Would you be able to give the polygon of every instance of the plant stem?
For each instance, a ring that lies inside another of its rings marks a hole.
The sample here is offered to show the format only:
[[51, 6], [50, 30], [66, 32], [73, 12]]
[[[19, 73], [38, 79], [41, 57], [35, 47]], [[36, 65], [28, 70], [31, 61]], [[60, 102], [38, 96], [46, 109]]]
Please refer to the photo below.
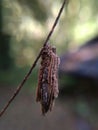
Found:
[[63, 4], [62, 5], [56, 18], [51, 30], [50, 31], [44, 43], [42, 48], [39, 53], [37, 57], [32, 65], [32, 66], [28, 72], [25, 76], [24, 78], [17, 88], [14, 93], [9, 100], [5, 105], [3, 109], [2, 109], [0, 113], [0, 117], [4, 114], [6, 110], [9, 106], [11, 103], [15, 98], [18, 94], [25, 83], [28, 79], [32, 72], [32, 71], [36, 65], [36, 64], [38, 61], [40, 57], [44, 46], [47, 45], [50, 38], [53, 33], [56, 26], [60, 17], [65, 5], [66, 1], [67, 0], [64, 0]]

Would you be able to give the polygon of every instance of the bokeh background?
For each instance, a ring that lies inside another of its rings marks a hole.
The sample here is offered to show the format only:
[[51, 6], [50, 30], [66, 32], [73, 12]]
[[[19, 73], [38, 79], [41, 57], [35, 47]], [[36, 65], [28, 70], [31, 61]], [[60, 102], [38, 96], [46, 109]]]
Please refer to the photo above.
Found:
[[[56, 46], [57, 52], [61, 59], [61, 63], [59, 73], [59, 84], [60, 92], [59, 97], [56, 101], [53, 111], [48, 113], [46, 117], [42, 117], [40, 109], [40, 105], [35, 102], [35, 91], [36, 91], [39, 63], [37, 64], [30, 77], [19, 94], [9, 107], [5, 114], [1, 117], [0, 122], [0, 130], [33, 130], [31, 129], [40, 130], [56, 130], [64, 129], [69, 130], [98, 130], [98, 95], [97, 97], [98, 77], [98, 39], [97, 34], [98, 36], [98, 16], [97, 12], [98, 6], [98, 0], [69, 0], [66, 5], [56, 28], [50, 40], [51, 44]], [[59, 0], [55, 1], [51, 0], [0, 0], [0, 109], [2, 109], [5, 104], [13, 93], [16, 88], [22, 80], [34, 61], [48, 34], [52, 26], [60, 8], [63, 0]], [[94, 40], [90, 40], [94, 38]], [[94, 62], [91, 61], [94, 60]]]

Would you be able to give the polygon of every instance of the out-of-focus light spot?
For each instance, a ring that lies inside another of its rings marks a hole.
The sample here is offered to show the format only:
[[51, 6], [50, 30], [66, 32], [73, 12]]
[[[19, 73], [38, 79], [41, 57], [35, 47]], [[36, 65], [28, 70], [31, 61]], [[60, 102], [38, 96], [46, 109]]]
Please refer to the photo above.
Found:
[[17, 57], [16, 61], [16, 65], [19, 67], [22, 67], [26, 65], [32, 65], [33, 61], [35, 57], [35, 54], [34, 49], [33, 51], [31, 47], [27, 47], [22, 50], [22, 55]]
[[46, 24], [48, 31], [48, 33], [51, 28], [52, 27], [54, 18], [52, 17], [53, 18], [49, 18], [46, 23]]
[[56, 2], [54, 2], [52, 6], [52, 13], [54, 17], [58, 15], [57, 14], [59, 7], [60, 3]]
[[92, 22], [90, 23], [86, 23], [82, 25], [80, 25], [80, 24], [75, 27], [74, 34], [74, 38], [78, 40], [80, 40], [87, 37], [95, 32], [96, 26], [96, 24]]
[[25, 48], [24, 48], [23, 52], [23, 56], [27, 58], [28, 59], [30, 59], [34, 57], [35, 55], [32, 49], [33, 48], [27, 47]]
[[[53, 2], [51, 10], [52, 10], [52, 13], [53, 17], [57, 17], [59, 11], [60, 5], [61, 4], [60, 1], [55, 1], [57, 2]], [[60, 18], [61, 19], [65, 16], [64, 13], [65, 12], [63, 12]]]
[[98, 33], [98, 16], [97, 14], [96, 21], [96, 26], [97, 24], [96, 30]]
[[45, 35], [44, 32], [45, 32], [43, 26], [40, 26], [42, 25], [37, 22], [33, 20], [35, 19], [30, 18], [32, 17], [27, 16], [23, 16], [21, 20], [21, 22], [19, 28], [22, 34], [22, 32], [23, 32], [27, 33], [26, 34], [29, 38], [32, 37], [37, 38], [41, 38]]
[[74, 2], [74, 0], [70, 0], [70, 1], [67, 8], [68, 14], [70, 16], [74, 16], [78, 14], [80, 10], [80, 4], [81, 4], [79, 0], [75, 0]]
[[81, 11], [79, 15], [81, 22], [83, 22], [89, 20], [90, 17], [91, 19], [91, 7], [90, 9], [87, 5], [86, 7], [84, 7]]

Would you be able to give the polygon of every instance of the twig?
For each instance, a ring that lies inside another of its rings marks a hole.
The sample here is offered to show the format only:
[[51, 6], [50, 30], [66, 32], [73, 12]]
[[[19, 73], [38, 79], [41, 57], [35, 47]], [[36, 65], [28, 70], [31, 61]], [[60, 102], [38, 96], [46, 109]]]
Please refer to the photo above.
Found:
[[32, 65], [32, 66], [29, 71], [24, 78], [20, 84], [17, 88], [16, 90], [7, 103], [1, 111], [0, 113], [0, 117], [4, 114], [6, 110], [14, 99], [18, 94], [25, 83], [29, 77], [32, 71], [36, 65], [36, 64], [38, 61], [40, 57], [44, 46], [47, 45], [50, 38], [57, 24], [62, 12], [64, 8], [64, 6], [66, 2], [66, 0], [64, 0], [64, 1], [59, 11], [58, 16], [57, 16], [55, 21], [52, 27], [52, 28], [49, 33], [44, 43], [42, 48], [39, 53], [36, 59]]

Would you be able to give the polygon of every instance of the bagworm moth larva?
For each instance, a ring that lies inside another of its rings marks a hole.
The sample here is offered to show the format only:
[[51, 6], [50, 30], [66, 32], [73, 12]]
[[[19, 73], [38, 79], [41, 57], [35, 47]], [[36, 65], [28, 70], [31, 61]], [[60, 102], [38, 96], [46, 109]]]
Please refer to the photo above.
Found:
[[58, 89], [58, 67], [60, 63], [60, 59], [58, 57], [56, 53], [56, 48], [51, 46], [52, 45], [46, 45], [43, 49], [41, 57], [41, 63], [39, 72], [38, 81], [37, 93], [36, 97], [36, 101], [41, 103], [42, 110], [42, 114], [44, 115], [46, 115], [44, 114], [48, 112], [49, 109], [51, 112], [54, 103], [54, 99], [58, 97], [59, 90]]

